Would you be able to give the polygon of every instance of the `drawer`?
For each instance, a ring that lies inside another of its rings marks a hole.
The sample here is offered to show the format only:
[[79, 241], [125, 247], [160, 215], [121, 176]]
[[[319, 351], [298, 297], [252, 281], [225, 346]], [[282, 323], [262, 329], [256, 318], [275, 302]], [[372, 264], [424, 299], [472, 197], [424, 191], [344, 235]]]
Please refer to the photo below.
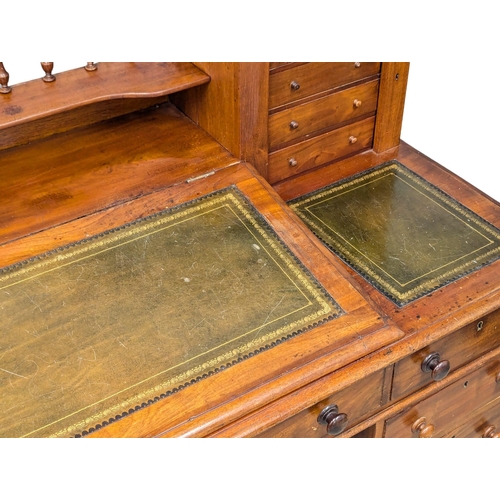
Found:
[[464, 425], [451, 433], [445, 437], [462, 438], [481, 438], [500, 437], [500, 402], [494, 405], [485, 407], [483, 410], [478, 412], [478, 416], [472, 419]]
[[280, 149], [269, 155], [268, 168], [269, 182], [274, 183], [289, 177], [334, 161], [361, 150], [372, 146], [375, 121], [375, 117], [371, 117], [330, 132], [283, 149]]
[[417, 390], [433, 382], [433, 376], [439, 378], [440, 374], [440, 366], [429, 372], [424, 372], [421, 365], [427, 357], [434, 353], [439, 353], [439, 362], [448, 361], [450, 366], [450, 372], [462, 366], [497, 347], [500, 345], [500, 309], [476, 321], [403, 359], [395, 364], [394, 379], [391, 399], [396, 400]]
[[269, 65], [269, 69], [271, 70], [275, 70], [276, 68], [291, 64], [292, 63], [286, 62], [270, 62]]
[[318, 416], [328, 406], [337, 405], [339, 414], [346, 414], [347, 424], [345, 430], [360, 422], [364, 417], [378, 409], [384, 402], [384, 383], [386, 370], [374, 373], [346, 388], [337, 392], [331, 396], [273, 427], [257, 437], [278, 438], [276, 437], [298, 438], [328, 437], [326, 425], [319, 425]]
[[349, 120], [355, 120], [369, 113], [374, 113], [377, 106], [378, 90], [379, 82], [376, 80], [353, 87], [273, 114], [269, 115], [269, 148], [272, 149], [288, 142], [305, 138], [310, 134], [339, 125]]
[[272, 109], [313, 95], [331, 89], [380, 73], [381, 63], [361, 62], [363, 63], [343, 62], [341, 63], [307, 63], [281, 71], [271, 73], [269, 79], [269, 108]]
[[[465, 422], [472, 412], [500, 397], [500, 370], [500, 355], [482, 367], [446, 387], [397, 416], [386, 422], [385, 437], [442, 437]], [[422, 425], [421, 430], [416, 429], [419, 423]]]

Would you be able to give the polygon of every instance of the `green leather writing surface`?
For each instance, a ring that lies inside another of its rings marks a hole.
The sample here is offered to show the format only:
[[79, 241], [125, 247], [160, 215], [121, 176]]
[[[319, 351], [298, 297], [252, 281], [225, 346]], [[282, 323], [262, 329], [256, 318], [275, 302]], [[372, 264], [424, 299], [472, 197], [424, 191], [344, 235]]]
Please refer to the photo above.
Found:
[[197, 380], [306, 330], [315, 324], [330, 320], [343, 313], [337, 304], [291, 253], [261, 216], [236, 188], [229, 188], [203, 198], [0, 271], [0, 436], [73, 436], [140, 406], [164, 397], [179, 387]]
[[310, 194], [291, 201], [290, 206], [328, 247], [395, 303], [402, 306], [495, 260], [500, 256], [500, 231], [465, 207], [399, 163], [393, 161], [354, 177], [342, 181]]

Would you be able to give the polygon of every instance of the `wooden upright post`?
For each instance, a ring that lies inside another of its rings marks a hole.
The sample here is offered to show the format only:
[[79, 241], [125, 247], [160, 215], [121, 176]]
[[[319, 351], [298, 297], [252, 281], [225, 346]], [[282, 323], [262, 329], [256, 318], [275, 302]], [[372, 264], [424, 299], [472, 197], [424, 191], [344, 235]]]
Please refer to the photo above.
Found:
[[378, 153], [385, 151], [399, 145], [403, 116], [404, 105], [409, 71], [409, 63], [399, 62], [388, 62], [382, 64], [379, 95], [373, 147], [374, 151]]

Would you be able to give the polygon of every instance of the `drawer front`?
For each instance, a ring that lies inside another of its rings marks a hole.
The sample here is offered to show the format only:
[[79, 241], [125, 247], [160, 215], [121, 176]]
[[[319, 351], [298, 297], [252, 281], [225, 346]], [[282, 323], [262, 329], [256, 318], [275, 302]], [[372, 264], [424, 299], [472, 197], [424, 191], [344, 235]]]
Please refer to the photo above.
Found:
[[[465, 422], [472, 412], [500, 397], [500, 373], [500, 355], [481, 368], [458, 380], [409, 409], [403, 413], [386, 422], [385, 437], [442, 437]], [[417, 429], [419, 422], [423, 427]]]
[[270, 154], [268, 167], [269, 177], [269, 182], [274, 183], [289, 177], [334, 161], [361, 150], [372, 146], [375, 118], [371, 117], [319, 136], [280, 150]]
[[381, 63], [371, 63], [367, 62], [357, 63], [349, 63], [307, 63], [281, 71], [270, 74], [269, 83], [269, 108], [272, 109], [313, 95], [331, 89], [380, 73]]
[[313, 406], [282, 422], [257, 437], [264, 437], [275, 438], [279, 437], [296, 438], [328, 437], [326, 425], [319, 425], [318, 416], [326, 406], [337, 405], [339, 413], [343, 413], [347, 415], [348, 422], [346, 430], [360, 422], [364, 416], [377, 410], [383, 403], [383, 393], [385, 370], [381, 370], [336, 393]]
[[375, 112], [377, 104], [379, 81], [375, 80], [343, 91], [338, 92], [310, 102], [269, 115], [269, 148], [271, 149], [292, 141], [306, 138], [309, 134], [339, 125], [344, 122], [360, 118], [364, 115]]
[[291, 64], [292, 63], [286, 62], [270, 62], [269, 65], [269, 69], [272, 70], [276, 69], [276, 68]]
[[401, 398], [433, 382], [432, 372], [424, 372], [421, 367], [423, 362], [431, 353], [439, 353], [439, 362], [449, 361], [450, 367], [450, 373], [455, 369], [460, 367], [495, 348], [500, 346], [500, 309], [474, 322], [398, 362], [395, 367], [392, 395], [392, 401]]
[[458, 429], [449, 434], [447, 437], [460, 438], [481, 438], [500, 437], [500, 403], [496, 404], [497, 405], [490, 406], [479, 412], [478, 416], [474, 418]]

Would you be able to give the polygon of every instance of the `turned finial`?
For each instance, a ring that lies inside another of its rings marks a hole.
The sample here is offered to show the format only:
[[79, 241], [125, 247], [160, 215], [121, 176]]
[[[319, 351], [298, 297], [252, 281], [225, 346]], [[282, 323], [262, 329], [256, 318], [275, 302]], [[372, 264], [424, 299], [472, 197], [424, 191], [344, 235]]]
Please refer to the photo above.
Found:
[[4, 63], [0, 62], [0, 93], [6, 94], [11, 92], [12, 88], [8, 86], [9, 74], [5, 69], [3, 64]]
[[85, 66], [85, 70], [89, 71], [93, 71], [97, 70], [97, 64], [96, 64], [93, 62], [87, 62], [87, 65]]
[[42, 79], [43, 81], [47, 82], [51, 82], [55, 81], [56, 78], [52, 73], [53, 68], [54, 64], [53, 62], [41, 62], [41, 65], [46, 74], [45, 75]]

